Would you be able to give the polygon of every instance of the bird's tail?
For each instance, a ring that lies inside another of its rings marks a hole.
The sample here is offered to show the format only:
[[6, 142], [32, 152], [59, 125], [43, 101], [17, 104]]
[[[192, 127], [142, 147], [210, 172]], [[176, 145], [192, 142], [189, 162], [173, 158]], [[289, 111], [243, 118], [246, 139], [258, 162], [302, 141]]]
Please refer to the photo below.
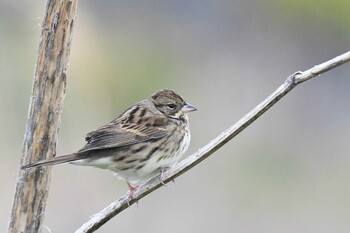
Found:
[[66, 163], [78, 160], [83, 159], [78, 153], [72, 153], [74, 154], [69, 154], [67, 155], [50, 158], [33, 163], [20, 167], [23, 169], [27, 169], [35, 167], [46, 166], [50, 166], [58, 164]]

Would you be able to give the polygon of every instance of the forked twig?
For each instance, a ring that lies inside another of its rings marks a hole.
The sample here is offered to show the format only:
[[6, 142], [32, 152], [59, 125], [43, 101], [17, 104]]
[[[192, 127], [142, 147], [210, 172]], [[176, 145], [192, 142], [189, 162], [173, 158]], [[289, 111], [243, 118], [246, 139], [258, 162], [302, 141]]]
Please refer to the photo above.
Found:
[[253, 122], [277, 102], [297, 85], [345, 63], [350, 60], [350, 51], [328, 61], [313, 67], [303, 72], [298, 72], [288, 77], [286, 81], [279, 87], [268, 97], [242, 118], [236, 123], [228, 128], [222, 133], [206, 145], [176, 165], [174, 168], [170, 169], [163, 174], [163, 181], [160, 180], [158, 176], [152, 179], [148, 182], [137, 189], [134, 194], [134, 199], [128, 202], [128, 195], [126, 194], [95, 215], [78, 229], [75, 233], [92, 232], [96, 230], [113, 217], [131, 205], [157, 189], [172, 180], [189, 170], [193, 167], [201, 162], [215, 152], [243, 130]]

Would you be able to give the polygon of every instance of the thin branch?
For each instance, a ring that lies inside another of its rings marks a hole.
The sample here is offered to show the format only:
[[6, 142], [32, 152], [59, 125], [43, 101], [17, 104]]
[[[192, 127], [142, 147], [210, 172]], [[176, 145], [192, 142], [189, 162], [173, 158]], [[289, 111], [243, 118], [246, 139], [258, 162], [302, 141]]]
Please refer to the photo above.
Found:
[[[350, 51], [303, 72], [297, 72], [289, 77], [287, 79], [281, 86], [262, 102], [236, 123], [227, 129], [213, 140], [193, 154], [179, 163], [173, 168], [167, 171], [164, 175], [163, 183], [167, 183], [194, 167], [212, 154], [224, 145], [248, 126], [264, 113], [297, 85], [345, 63], [350, 60]], [[134, 195], [134, 199], [128, 203], [128, 194], [126, 194], [95, 215], [78, 229], [75, 233], [93, 232], [116, 215], [131, 205], [157, 189], [163, 185], [158, 176], [138, 188]]]
[[[72, 32], [77, 4], [77, 0], [47, 0], [45, 15], [42, 23], [41, 30], [40, 40], [31, 94], [29, 110], [24, 138], [23, 149], [23, 155], [21, 159], [20, 165], [27, 164], [31, 161], [35, 161], [54, 156], [56, 148], [56, 144], [61, 115], [66, 88], [66, 74], [71, 46]], [[49, 187], [51, 172], [51, 168], [39, 169], [34, 172], [25, 171], [20, 169], [17, 181], [15, 193], [8, 231], [9, 233], [26, 232], [41, 232], [41, 228], [44, 216]]]

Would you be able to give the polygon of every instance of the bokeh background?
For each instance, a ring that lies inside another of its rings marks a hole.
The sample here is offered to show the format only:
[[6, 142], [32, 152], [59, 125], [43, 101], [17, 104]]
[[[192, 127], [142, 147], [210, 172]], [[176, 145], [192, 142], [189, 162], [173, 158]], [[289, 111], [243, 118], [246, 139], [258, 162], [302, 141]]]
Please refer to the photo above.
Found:
[[[130, 105], [165, 87], [175, 89], [200, 110], [191, 114], [192, 142], [188, 154], [194, 152], [244, 115], [272, 92], [293, 72], [307, 69], [350, 49], [350, 1], [346, 0], [293, 0], [233, 0], [229, 1], [187, 0], [165, 1], [83, 0], [79, 4], [68, 76], [68, 86], [57, 150], [58, 154], [66, 154], [79, 149], [84, 145], [83, 136], [88, 132], [108, 122]], [[98, 232], [192, 232], [288, 233], [299, 232], [350, 232], [350, 64], [345, 65], [299, 86], [246, 130], [204, 162], [176, 180], [176, 184], [159, 190], [140, 201], [139, 207], [133, 206], [103, 226]], [[45, 8], [45, 1], [25, 1], [1, 0], [0, 5], [0, 162], [0, 232], [6, 232], [19, 163], [40, 31], [40, 24]], [[45, 225], [53, 232], [73, 232], [91, 216], [125, 193], [127, 186], [107, 171], [70, 165], [54, 167], [46, 214]]]

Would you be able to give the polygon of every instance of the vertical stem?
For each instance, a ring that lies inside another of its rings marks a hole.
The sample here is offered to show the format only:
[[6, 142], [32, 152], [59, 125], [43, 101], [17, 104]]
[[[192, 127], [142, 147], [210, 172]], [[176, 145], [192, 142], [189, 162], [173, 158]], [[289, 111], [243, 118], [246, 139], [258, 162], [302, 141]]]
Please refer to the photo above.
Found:
[[[20, 163], [22, 165], [49, 157], [53, 157], [55, 154], [57, 137], [60, 123], [60, 117], [63, 107], [63, 103], [66, 90], [66, 74], [71, 47], [72, 35], [77, 6], [77, 0], [47, 0], [45, 16], [42, 23], [40, 40], [36, 65], [31, 94], [29, 110], [24, 138], [23, 151], [23, 156]], [[51, 172], [51, 168], [43, 168], [30, 171], [19, 171], [8, 231], [9, 233], [26, 232], [40, 232], [44, 217], [46, 202], [48, 194]]]

